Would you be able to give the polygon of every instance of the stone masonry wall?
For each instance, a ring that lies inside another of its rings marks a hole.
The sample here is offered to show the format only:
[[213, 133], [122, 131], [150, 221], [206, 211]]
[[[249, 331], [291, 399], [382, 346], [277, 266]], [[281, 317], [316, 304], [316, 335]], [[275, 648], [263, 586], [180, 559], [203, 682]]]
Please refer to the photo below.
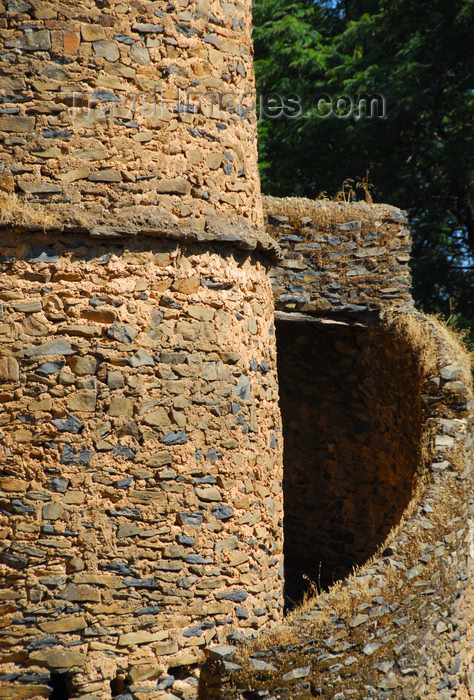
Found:
[[123, 242], [68, 235], [31, 234], [29, 239], [10, 233], [0, 248], [0, 440], [1, 628], [2, 698], [49, 697], [50, 674], [68, 673], [69, 697], [105, 700], [111, 694], [111, 682], [140, 699], [158, 697], [157, 679], [171, 668], [197, 664], [205, 644], [225, 641], [232, 629], [257, 630], [282, 617], [281, 551], [282, 539], [281, 439], [270, 284], [260, 257], [219, 245], [199, 246], [143, 237]]
[[148, 223], [161, 219], [203, 229], [209, 224], [207, 218], [218, 214], [261, 226], [262, 214], [256, 156], [256, 126], [249, 1], [199, 0], [110, 2], [42, 0], [7, 0], [0, 2], [0, 190], [49, 204], [47, 211], [59, 222], [106, 224], [137, 219], [135, 206], [143, 207], [142, 218]]
[[417, 477], [417, 493], [401, 521], [367, 564], [337, 585], [315, 597], [292, 615], [290, 620], [263, 635], [243, 655], [235, 645], [212, 650], [201, 678], [202, 696], [242, 700], [249, 697], [277, 697], [287, 700], [302, 697], [406, 699], [415, 700], [466, 700], [474, 695], [474, 615], [473, 604], [474, 553], [473, 544], [474, 503], [473, 499], [474, 407], [469, 359], [441, 325], [418, 313], [393, 319], [385, 330], [402, 345], [409, 343], [422, 368], [421, 398], [423, 406], [422, 443], [427, 457], [421, 477]]
[[322, 200], [316, 201], [300, 198], [279, 199], [271, 197], [263, 197], [268, 232], [282, 248], [283, 260], [270, 270], [276, 310], [286, 312], [296, 311], [329, 316], [333, 314], [375, 316], [389, 310], [410, 311], [413, 304], [410, 285], [411, 278], [408, 266], [411, 242], [407, 225], [406, 212], [384, 204], [346, 203]]

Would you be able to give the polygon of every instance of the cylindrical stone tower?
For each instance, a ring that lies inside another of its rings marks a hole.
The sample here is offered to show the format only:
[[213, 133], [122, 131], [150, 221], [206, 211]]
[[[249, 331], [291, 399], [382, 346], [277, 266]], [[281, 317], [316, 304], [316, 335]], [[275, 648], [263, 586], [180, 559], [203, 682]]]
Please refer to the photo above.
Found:
[[1, 613], [0, 648], [5, 698], [106, 698], [130, 692], [137, 698], [154, 698], [171, 685], [170, 670], [199, 663], [206, 645], [225, 642], [232, 631], [259, 628], [282, 616], [282, 563], [281, 442], [271, 290], [266, 267], [275, 247], [263, 231], [257, 167], [249, 2], [149, 2], [12, 0], [0, 3], [0, 190], [0, 453]]

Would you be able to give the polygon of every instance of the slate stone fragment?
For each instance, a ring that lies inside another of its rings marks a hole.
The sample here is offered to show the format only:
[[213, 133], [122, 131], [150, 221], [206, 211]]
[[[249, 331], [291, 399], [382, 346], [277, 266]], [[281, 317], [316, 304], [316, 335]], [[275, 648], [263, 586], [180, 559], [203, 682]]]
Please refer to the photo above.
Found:
[[350, 222], [340, 223], [334, 224], [334, 227], [340, 231], [349, 231], [356, 230], [360, 228], [361, 228], [362, 222], [359, 220], [355, 220]]
[[134, 611], [134, 615], [140, 616], [142, 615], [157, 614], [162, 610], [162, 606], [147, 606]]
[[24, 504], [22, 500], [18, 499], [12, 499], [11, 505], [15, 513], [19, 514], [34, 513], [35, 511], [34, 506]]
[[160, 300], [160, 305], [173, 309], [182, 309], [182, 306], [177, 302], [171, 298], [166, 296], [162, 296]]
[[267, 218], [269, 222], [273, 225], [277, 225], [282, 224], [288, 221], [289, 221], [289, 217], [285, 215], [273, 215], [269, 214]]
[[229, 592], [225, 592], [221, 593], [216, 596], [218, 600], [228, 600], [232, 602], [236, 602], [236, 603], [245, 601], [249, 595], [245, 590], [239, 589], [233, 591]]
[[242, 376], [239, 380], [235, 388], [235, 393], [243, 400], [249, 400], [251, 392], [250, 391], [250, 381], [248, 377]]
[[200, 527], [202, 525], [203, 513], [198, 511], [197, 512], [193, 512], [181, 512], [177, 514], [179, 522], [183, 525], [191, 525], [196, 527]]
[[171, 675], [167, 675], [167, 676], [162, 677], [157, 685], [157, 690], [166, 690], [171, 687], [174, 683], [175, 679], [175, 677]]
[[138, 331], [131, 326], [119, 324], [118, 322], [114, 322], [111, 327], [107, 331], [107, 335], [111, 338], [119, 342], [124, 343], [129, 343], [133, 341], [137, 335]]
[[74, 451], [70, 445], [65, 445], [62, 451], [60, 460], [60, 464], [67, 465], [86, 466], [90, 461], [95, 453], [86, 446], [88, 445], [84, 445], [78, 453], [74, 452]]
[[180, 534], [177, 539], [177, 540], [180, 545], [187, 546], [193, 546], [194, 544], [194, 539], [193, 537]]
[[136, 517], [141, 518], [142, 514], [140, 508], [132, 508], [126, 507], [121, 510], [113, 510], [109, 511], [110, 516], [115, 516]]
[[408, 223], [408, 212], [405, 210], [395, 210], [385, 215], [384, 220], [388, 222], [401, 223], [405, 224]]
[[178, 32], [179, 33], [183, 35], [187, 38], [191, 37], [196, 33], [196, 29], [195, 28], [188, 25], [182, 24], [175, 24], [175, 27]]
[[34, 346], [24, 351], [25, 356], [30, 357], [35, 357], [45, 355], [63, 355], [65, 356], [74, 354], [75, 352], [72, 348], [69, 342], [61, 338], [51, 340], [38, 346]]
[[199, 477], [195, 479], [195, 483], [196, 485], [203, 484], [213, 484], [217, 483], [217, 479], [214, 476], [208, 475], [204, 477]]
[[8, 552], [2, 552], [0, 555], [0, 560], [8, 566], [15, 569], [20, 570], [27, 566], [28, 562], [28, 558], [12, 554]]
[[20, 421], [24, 424], [31, 425], [36, 425], [36, 419], [30, 414], [18, 414], [18, 417]]
[[123, 34], [117, 34], [113, 36], [115, 40], [126, 45], [131, 45], [135, 43], [135, 42], [132, 38], [127, 36]]
[[11, 0], [8, 4], [7, 8], [7, 12], [10, 14], [28, 13], [32, 8], [30, 4], [24, 0]]
[[26, 673], [18, 677], [18, 681], [22, 683], [33, 684], [47, 684], [50, 679], [50, 673]]
[[130, 459], [134, 457], [135, 456], [135, 452], [132, 448], [119, 444], [118, 444], [112, 449], [111, 453], [117, 456], [119, 456]]
[[51, 501], [51, 495], [42, 491], [30, 490], [25, 494], [25, 498], [36, 501], [48, 502]]
[[363, 305], [353, 304], [348, 304], [343, 306], [339, 309], [341, 312], [354, 313], [362, 313], [368, 310], [368, 307]]
[[165, 364], [181, 364], [185, 363], [187, 357], [186, 353], [182, 352], [161, 352], [161, 362]]
[[84, 426], [83, 422], [73, 414], [69, 414], [65, 420], [59, 419], [54, 419], [50, 422], [61, 432], [70, 432], [74, 434], [78, 434], [83, 430]]
[[211, 658], [216, 659], [222, 660], [228, 657], [230, 658], [237, 651], [237, 647], [232, 645], [220, 645], [209, 648], [209, 654]]
[[134, 482], [133, 477], [128, 477], [118, 481], [115, 486], [119, 489], [126, 490], [130, 488], [133, 484]]
[[133, 571], [130, 569], [129, 565], [125, 562], [109, 562], [105, 563], [100, 563], [100, 569], [105, 570], [121, 575], [133, 575]]
[[[233, 287], [232, 283], [226, 282], [218, 282], [210, 280], [201, 280], [201, 286], [216, 290], [227, 290]], [[208, 197], [202, 197], [205, 198], [209, 198], [209, 195], [207, 192]]]
[[447, 380], [458, 379], [461, 375], [461, 369], [458, 365], [451, 364], [444, 367], [440, 370], [440, 375], [442, 379]]
[[47, 362], [38, 367], [36, 371], [37, 374], [45, 375], [46, 376], [58, 373], [64, 365], [64, 361], [60, 361], [56, 362]]
[[117, 635], [120, 633], [115, 630], [111, 630], [107, 628], [98, 627], [94, 628], [90, 627], [86, 627], [81, 633], [86, 637], [96, 637], [112, 635]]
[[306, 667], [301, 667], [293, 669], [282, 676], [283, 681], [287, 682], [293, 680], [295, 680], [306, 677], [310, 671], [310, 666], [304, 666]]
[[53, 477], [50, 481], [50, 485], [49, 487], [52, 491], [60, 493], [64, 493], [67, 489], [69, 482], [68, 478], [62, 477]]
[[161, 24], [143, 23], [135, 22], [132, 26], [132, 30], [136, 32], [147, 34], [160, 34], [164, 32], [164, 28]]
[[211, 618], [212, 619], [207, 619], [202, 621], [201, 623], [201, 627], [204, 629], [212, 629], [216, 626], [216, 622], [215, 620]]
[[31, 639], [27, 643], [27, 648], [31, 650], [35, 650], [56, 645], [59, 641], [57, 636], [53, 636]]
[[126, 586], [136, 588], [157, 589], [160, 585], [153, 579], [143, 579], [132, 577], [123, 578], [123, 582]]
[[183, 632], [183, 636], [188, 638], [191, 637], [200, 637], [202, 634], [203, 630], [201, 625], [197, 625], [188, 629]]
[[100, 101], [101, 102], [120, 102], [120, 98], [115, 95], [112, 91], [104, 89], [97, 89], [93, 91], [92, 98]]
[[249, 658], [249, 664], [252, 669], [256, 671], [263, 672], [271, 672], [277, 670], [275, 666], [263, 661], [264, 660]]
[[72, 136], [74, 132], [72, 130], [64, 129], [43, 129], [43, 138], [51, 138], [69, 140]]
[[26, 260], [31, 263], [56, 263], [59, 259], [59, 255], [53, 247], [49, 246], [31, 246], [29, 253], [26, 257]]
[[229, 519], [233, 516], [233, 512], [231, 507], [226, 505], [219, 505], [212, 508], [212, 514], [216, 519], [225, 521]]
[[141, 347], [128, 361], [130, 366], [135, 368], [145, 366], [154, 366], [154, 361], [152, 357]]
[[[4, 682], [5, 683], [16, 680], [20, 677], [18, 673], [3, 673], [1, 674], [0, 675], [0, 682]], [[49, 675], [48, 673], [48, 677], [49, 679]]]
[[189, 436], [185, 432], [183, 429], [178, 431], [171, 431], [159, 439], [159, 442], [166, 445], [173, 445], [184, 444], [189, 440]]
[[205, 565], [214, 564], [214, 560], [210, 558], [208, 559], [204, 558], [199, 554], [194, 554], [190, 553], [185, 556], [185, 560], [187, 563], [194, 564], [198, 564]]
[[309, 295], [281, 294], [279, 298], [280, 302], [284, 303], [288, 303], [303, 304], [309, 302]]

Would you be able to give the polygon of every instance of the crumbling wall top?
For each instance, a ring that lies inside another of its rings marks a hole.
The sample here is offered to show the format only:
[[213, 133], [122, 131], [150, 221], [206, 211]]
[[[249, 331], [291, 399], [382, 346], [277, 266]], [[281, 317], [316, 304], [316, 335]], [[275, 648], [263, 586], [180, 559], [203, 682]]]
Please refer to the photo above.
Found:
[[[252, 247], [268, 240], [264, 230], [257, 165], [254, 77], [252, 64], [250, 2], [180, 1], [174, 5], [158, 2], [105, 3], [26, 0], [0, 4], [0, 55], [2, 103], [0, 109], [0, 190], [5, 193], [2, 218], [10, 222], [43, 223], [59, 229], [70, 226], [90, 229], [103, 225], [132, 233], [143, 228], [171, 235], [177, 228], [189, 233], [192, 239], [235, 235], [227, 229], [241, 229], [240, 237]], [[34, 206], [43, 212], [31, 217]]]
[[283, 260], [270, 271], [273, 287], [276, 310], [280, 312], [300, 312], [313, 314], [376, 315], [388, 310], [408, 310], [413, 306], [410, 287], [411, 279], [409, 265], [411, 242], [407, 226], [407, 213], [395, 207], [383, 204], [354, 203], [323, 200], [315, 201], [302, 198], [285, 198], [263, 197], [268, 233], [282, 248]]

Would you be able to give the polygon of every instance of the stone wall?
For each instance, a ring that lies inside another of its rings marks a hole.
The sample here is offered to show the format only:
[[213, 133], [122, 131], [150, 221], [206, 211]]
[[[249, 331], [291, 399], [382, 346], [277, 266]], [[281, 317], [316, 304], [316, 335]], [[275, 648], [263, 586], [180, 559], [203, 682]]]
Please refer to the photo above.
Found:
[[0, 189], [49, 204], [48, 212], [59, 222], [129, 223], [140, 218], [134, 206], [142, 206], [141, 220], [148, 224], [161, 218], [204, 230], [209, 215], [230, 215], [260, 226], [262, 222], [260, 191], [256, 161], [256, 130], [254, 85], [250, 31], [250, 1], [180, 0], [173, 4], [143, 0], [128, 2], [8, 0], [0, 3], [0, 162]]
[[[282, 624], [265, 633], [243, 655], [235, 645], [212, 650], [201, 677], [202, 696], [242, 700], [249, 697], [277, 697], [287, 700], [297, 697], [357, 698], [466, 700], [474, 694], [474, 660], [472, 651], [474, 636], [473, 584], [474, 560], [473, 539], [474, 501], [472, 496], [474, 445], [474, 406], [469, 358], [441, 324], [418, 313], [396, 317], [384, 328], [388, 338], [400, 348], [409, 345], [420, 366], [419, 395], [423, 408], [419, 448], [426, 458], [421, 472], [416, 479], [414, 497], [399, 522], [368, 562], [335, 586], [310, 600]], [[396, 436], [401, 439], [409, 425], [400, 423]], [[399, 371], [400, 382], [406, 382], [411, 376]], [[411, 387], [407, 387], [409, 397], [418, 393]], [[371, 502], [367, 498], [365, 507], [370, 510]], [[395, 425], [391, 436], [395, 445]], [[352, 462], [357, 467], [356, 452]]]
[[129, 689], [138, 698], [158, 697], [157, 679], [171, 669], [198, 663], [204, 644], [225, 641], [234, 628], [256, 630], [282, 617], [281, 551], [282, 541], [281, 429], [278, 402], [275, 344], [270, 283], [260, 257], [217, 244], [202, 247], [141, 236], [124, 242], [61, 234], [13, 235], [2, 239], [0, 273], [0, 436], [1, 590], [2, 628], [0, 632], [2, 698], [48, 697], [55, 683], [66, 683], [67, 697], [107, 699], [113, 689]]
[[341, 315], [376, 317], [387, 310], [410, 311], [413, 304], [411, 296], [411, 278], [408, 266], [411, 242], [407, 226], [407, 213], [389, 205], [308, 200], [301, 198], [278, 199], [271, 197], [263, 197], [268, 233], [281, 245], [283, 260], [270, 271], [276, 310], [290, 312], [296, 311], [322, 316]]
[[[425, 373], [434, 329], [415, 334], [413, 320], [408, 264], [410, 245], [405, 213], [386, 205], [265, 198], [268, 227], [265, 231], [257, 169], [250, 3], [204, 0], [151, 1], [0, 0], [0, 580], [0, 698], [122, 698], [197, 697], [197, 667], [209, 646], [248, 637], [283, 618], [283, 575], [300, 596], [303, 573], [322, 588], [371, 556], [391, 527], [404, 522], [390, 549], [348, 582], [349, 596], [327, 593], [322, 606], [335, 611], [328, 623], [329, 650], [341, 639], [336, 656], [360, 648], [361, 687], [407, 689], [408, 697], [434, 697], [455, 686], [450, 677], [469, 665], [464, 632], [469, 581], [467, 479], [470, 389], [449, 348], [436, 336], [436, 369]], [[418, 633], [396, 612], [408, 599], [447, 637], [435, 640], [414, 612]], [[310, 692], [338, 688], [341, 666], [316, 665]], [[428, 668], [419, 687], [413, 680], [397, 648], [417, 667]], [[436, 584], [436, 598], [420, 584], [422, 571]], [[349, 599], [363, 606], [355, 615], [340, 612]], [[301, 631], [316, 648], [315, 628]], [[379, 666], [369, 668], [365, 659], [376, 652]], [[394, 606], [386, 609], [380, 599], [388, 591]], [[308, 621], [320, 620], [321, 608], [316, 605]], [[285, 473], [279, 399], [283, 413]], [[215, 692], [201, 682], [201, 696]]]

